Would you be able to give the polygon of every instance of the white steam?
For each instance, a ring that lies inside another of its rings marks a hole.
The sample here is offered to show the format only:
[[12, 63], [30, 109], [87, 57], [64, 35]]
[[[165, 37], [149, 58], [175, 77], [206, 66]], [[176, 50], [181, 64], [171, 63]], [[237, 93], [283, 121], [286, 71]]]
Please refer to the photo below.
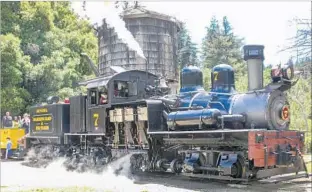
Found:
[[[187, 190], [155, 184], [142, 185], [136, 184], [134, 180], [129, 178], [131, 174], [130, 167], [130, 160], [131, 154], [126, 155], [109, 164], [102, 173], [98, 173], [93, 169], [88, 169], [81, 173], [74, 171], [68, 171], [64, 164], [67, 160], [64, 158], [60, 158], [55, 155], [51, 155], [51, 148], [48, 146], [37, 149], [33, 149], [28, 152], [26, 160], [38, 164], [40, 168], [29, 167], [27, 166], [21, 166], [26, 162], [7, 162], [1, 163], [1, 186], [7, 186], [0, 191], [16, 191], [40, 188], [65, 188], [65, 190], [74, 187], [81, 187], [79, 188], [89, 187], [98, 191], [124, 192], [133, 191], [142, 191], [147, 190], [150, 192], [180, 191], [187, 192]], [[49, 159], [52, 161], [45, 162], [44, 157]], [[41, 159], [39, 162], [33, 161], [39, 158]], [[118, 171], [118, 175], [116, 175], [116, 171]]]
[[[136, 51], [138, 55], [142, 58], [146, 60], [146, 58], [140, 46], [131, 33], [126, 27], [126, 25], [124, 21], [119, 17], [119, 10], [118, 10], [114, 7], [114, 3], [112, 1], [109, 5], [108, 3], [106, 6], [104, 2], [86, 2], [86, 12], [85, 14], [90, 18], [91, 22], [98, 23], [100, 26], [103, 22], [103, 19], [105, 19], [107, 24], [109, 28], [114, 28], [114, 29], [117, 34], [118, 38], [122, 40], [122, 42], [126, 44], [131, 50]], [[99, 5], [102, 9], [103, 7], [102, 12], [96, 12], [93, 10], [98, 10]]]
[[[169, 191], [174, 192], [191, 192], [191, 190], [182, 189], [155, 184], [151, 184], [143, 185], [135, 184], [133, 180], [127, 177], [129, 169], [128, 168], [130, 155], [128, 155], [112, 163], [102, 174], [97, 174], [90, 172], [81, 173], [73, 172], [68, 172], [63, 165], [65, 159], [59, 159], [51, 163], [45, 168], [33, 168], [25, 166], [22, 166], [20, 162], [1, 162], [1, 186], [7, 186], [0, 191], [16, 191], [40, 188], [56, 188], [79, 187], [90, 187], [98, 191], [125, 192], [145, 191], [152, 192], [165, 192]], [[114, 174], [115, 170], [120, 168], [122, 166], [124, 168], [118, 175]]]

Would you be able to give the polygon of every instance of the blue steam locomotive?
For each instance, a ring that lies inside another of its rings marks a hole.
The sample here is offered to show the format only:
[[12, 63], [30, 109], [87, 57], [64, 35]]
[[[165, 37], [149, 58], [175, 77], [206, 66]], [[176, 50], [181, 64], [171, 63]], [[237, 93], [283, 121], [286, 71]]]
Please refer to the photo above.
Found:
[[244, 55], [248, 68], [248, 93], [237, 93], [235, 89], [234, 69], [226, 64], [215, 65], [211, 73], [211, 89], [209, 93], [203, 89], [203, 74], [199, 68], [192, 66], [188, 66], [182, 69], [180, 82], [181, 86], [179, 95], [168, 95], [168, 87], [156, 76], [148, 72], [135, 70], [128, 71], [118, 68], [114, 68], [116, 73], [109, 77], [100, 77], [80, 83], [88, 89], [88, 94], [71, 97], [67, 103], [60, 103], [57, 97], [46, 105], [38, 105], [31, 108], [30, 113], [33, 118], [30, 134], [27, 138], [27, 149], [35, 149], [37, 156], [44, 147], [49, 157], [64, 156], [68, 158], [67, 165], [71, 170], [77, 168], [79, 163], [84, 162], [88, 168], [92, 167], [101, 168], [106, 164], [126, 154], [131, 154], [131, 165], [132, 171], [171, 172], [177, 174], [194, 177], [244, 181], [252, 179], [259, 179], [279, 174], [304, 172], [303, 176], [307, 176], [301, 155], [304, 145], [304, 133], [288, 130], [290, 121], [289, 104], [285, 91], [291, 88], [296, 82], [292, 80], [293, 76], [293, 66], [287, 66], [272, 71], [272, 82], [263, 87], [263, 46], [255, 45], [244, 46]]

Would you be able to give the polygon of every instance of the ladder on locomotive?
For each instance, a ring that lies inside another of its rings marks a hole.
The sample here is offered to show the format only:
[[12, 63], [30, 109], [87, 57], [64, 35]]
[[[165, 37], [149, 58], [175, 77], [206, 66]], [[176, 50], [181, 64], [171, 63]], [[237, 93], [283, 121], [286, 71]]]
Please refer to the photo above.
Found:
[[87, 135], [83, 134], [81, 136], [80, 134], [80, 139], [81, 149], [86, 152], [87, 152]]

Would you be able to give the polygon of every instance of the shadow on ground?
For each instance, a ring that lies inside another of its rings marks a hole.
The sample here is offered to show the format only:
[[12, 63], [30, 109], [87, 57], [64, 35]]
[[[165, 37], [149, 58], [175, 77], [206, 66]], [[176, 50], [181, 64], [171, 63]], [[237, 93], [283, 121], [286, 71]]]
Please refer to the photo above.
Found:
[[275, 183], [264, 183], [256, 182], [245, 184], [234, 184], [227, 182], [211, 180], [206, 180], [208, 179], [202, 180], [197, 179], [182, 177], [176, 177], [172, 175], [161, 175], [153, 176], [148, 173], [148, 176], [144, 175], [145, 176], [135, 176], [135, 184], [155, 184], [164, 185], [170, 187], [182, 188], [186, 189], [191, 190], [206, 192], [210, 192], [214, 191], [221, 192], [242, 192], [240, 191], [249, 192], [253, 192], [257, 191], [262, 192], [281, 192], [285, 191], [298, 192], [311, 192], [312, 185], [311, 184], [311, 177], [309, 178], [298, 179], [294, 180]]

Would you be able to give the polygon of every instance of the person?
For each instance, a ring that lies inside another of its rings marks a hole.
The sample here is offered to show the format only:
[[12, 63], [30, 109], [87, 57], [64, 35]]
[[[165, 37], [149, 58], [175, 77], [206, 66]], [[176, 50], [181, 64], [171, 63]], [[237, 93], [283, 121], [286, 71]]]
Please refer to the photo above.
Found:
[[18, 116], [18, 120], [19, 128], [22, 128], [23, 122], [21, 116]]
[[12, 128], [13, 126], [13, 120], [11, 115], [10, 117], [10, 112], [6, 112], [6, 115], [4, 116], [2, 121], [4, 129], [5, 128]]
[[25, 128], [25, 133], [28, 134], [29, 133], [30, 121], [29, 117], [27, 113], [25, 113], [22, 120], [22, 128]]
[[7, 139], [6, 150], [6, 154], [5, 159], [7, 159], [12, 156], [12, 143], [10, 138], [9, 137], [5, 138]]
[[13, 125], [14, 129], [15, 128], [19, 127], [19, 124], [17, 116], [14, 116]]
[[106, 104], [107, 102], [107, 96], [105, 94], [101, 94], [100, 100], [100, 104]]

